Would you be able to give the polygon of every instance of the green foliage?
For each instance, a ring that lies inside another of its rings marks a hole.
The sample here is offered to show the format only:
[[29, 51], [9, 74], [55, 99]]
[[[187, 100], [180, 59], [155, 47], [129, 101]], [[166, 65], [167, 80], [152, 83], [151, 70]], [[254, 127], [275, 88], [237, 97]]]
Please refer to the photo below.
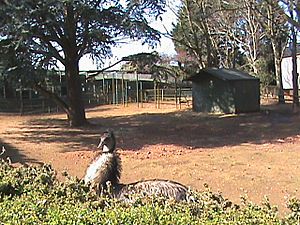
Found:
[[126, 61], [126, 64], [123, 65], [121, 69], [122, 70], [130, 72], [147, 73], [151, 73], [152, 71], [153, 66], [159, 62], [160, 61], [160, 57], [158, 53], [157, 52], [154, 52], [150, 53], [140, 53], [128, 56], [123, 58], [124, 61]]
[[[271, 84], [272, 82], [275, 83], [275, 78], [274, 74], [272, 70], [273, 69], [274, 65], [272, 65], [272, 60], [268, 60], [268, 58], [264, 58], [262, 57], [258, 59], [256, 64], [259, 72], [258, 73], [257, 75], [260, 80], [261, 84], [263, 88]], [[271, 67], [272, 69], [270, 69]]]
[[286, 224], [299, 224], [300, 222], [300, 200], [295, 198], [290, 198], [287, 207], [290, 209], [291, 213], [287, 216], [286, 220]]
[[8, 66], [22, 66], [25, 59], [27, 63], [32, 65], [34, 69], [42, 67], [47, 69], [49, 65], [54, 65], [58, 60], [67, 68], [71, 62], [76, 64], [83, 55], [89, 54], [93, 59], [97, 59], [101, 64], [105, 58], [111, 56], [110, 47], [124, 41], [124, 38], [128, 38], [142, 41], [142, 43], [154, 46], [158, 43], [160, 37], [160, 33], [151, 27], [148, 23], [155, 19], [164, 11], [165, 1], [161, 0], [152, 1], [146, 0], [141, 2], [127, 0], [125, 5], [116, 0], [94, 1], [88, 0], [80, 1], [70, 0], [66, 1], [56, 0], [24, 0], [4, 2], [1, 6], [0, 11], [1, 16], [0, 25], [0, 52], [3, 54], [12, 53], [20, 64]]
[[167, 224], [247, 224], [295, 224], [299, 222], [300, 214], [300, 200], [296, 199], [291, 199], [288, 207], [292, 212], [285, 218], [280, 218], [276, 207], [272, 207], [267, 200], [260, 206], [254, 204], [249, 202], [244, 199], [241, 205], [236, 205], [225, 199], [220, 194], [216, 194], [208, 190], [201, 193], [190, 193], [188, 201], [179, 203], [159, 197], [137, 197], [134, 201], [128, 202], [121, 202], [115, 199], [104, 196], [98, 196], [82, 181], [76, 178], [67, 177], [65, 182], [59, 182], [56, 178], [55, 173], [49, 165], [37, 166], [24, 166], [15, 168], [3, 161], [0, 161], [0, 220], [2, 224]]

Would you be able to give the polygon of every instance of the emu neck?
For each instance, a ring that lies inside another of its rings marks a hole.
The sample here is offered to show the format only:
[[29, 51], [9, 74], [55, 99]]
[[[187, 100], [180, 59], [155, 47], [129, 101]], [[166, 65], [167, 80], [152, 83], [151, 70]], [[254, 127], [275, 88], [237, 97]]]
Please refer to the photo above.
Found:
[[94, 159], [94, 160], [89, 166], [86, 172], [85, 178], [85, 182], [94, 182], [98, 183], [107, 182], [102, 180], [103, 178], [102, 174], [105, 174], [108, 166], [113, 157], [113, 154], [108, 152], [107, 153], [99, 155], [99, 156]]
[[102, 152], [105, 153], [110, 153], [113, 152], [111, 151], [115, 149], [110, 149], [107, 145], [104, 145], [102, 149]]
[[87, 170], [85, 178], [85, 182], [90, 182], [95, 184], [104, 185], [105, 187], [106, 182], [109, 181], [114, 185], [119, 183], [119, 179], [121, 174], [121, 162], [120, 158], [118, 154], [114, 152], [103, 152], [102, 154], [95, 158], [95, 159], [90, 165]]

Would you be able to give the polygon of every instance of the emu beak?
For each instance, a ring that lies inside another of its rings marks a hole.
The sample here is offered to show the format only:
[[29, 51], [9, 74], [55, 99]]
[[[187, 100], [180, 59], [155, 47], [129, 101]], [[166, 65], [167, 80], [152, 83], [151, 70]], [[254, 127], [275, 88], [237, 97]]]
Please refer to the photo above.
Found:
[[97, 147], [98, 148], [103, 148], [104, 143], [104, 139], [102, 138], [101, 138], [99, 143]]

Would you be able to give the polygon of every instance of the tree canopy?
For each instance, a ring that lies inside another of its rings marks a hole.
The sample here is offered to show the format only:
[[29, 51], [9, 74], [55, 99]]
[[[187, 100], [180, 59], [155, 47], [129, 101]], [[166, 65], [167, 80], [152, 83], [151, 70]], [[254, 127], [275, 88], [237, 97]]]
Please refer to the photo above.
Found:
[[[159, 42], [160, 37], [160, 33], [149, 25], [150, 21], [158, 18], [160, 14], [164, 12], [165, 0], [146, 0], [142, 1], [128, 0], [122, 2], [115, 0], [23, 0], [13, 0], [1, 2], [0, 15], [0, 30], [1, 54], [7, 54], [12, 52], [15, 64], [6, 65], [10, 68], [20, 68], [27, 64], [26, 68], [32, 72], [26, 74], [34, 75], [28, 79], [34, 87], [54, 100], [66, 111], [71, 126], [79, 126], [85, 124], [86, 120], [82, 97], [78, 63], [82, 56], [88, 54], [99, 63], [103, 63], [106, 58], [111, 56], [111, 47], [120, 43], [130, 40], [141, 40], [143, 44], [154, 46]], [[64, 101], [55, 94], [50, 92], [44, 88], [40, 79], [36, 79], [38, 69], [45, 70], [56, 64], [59, 61], [65, 68], [68, 93], [68, 100]]]

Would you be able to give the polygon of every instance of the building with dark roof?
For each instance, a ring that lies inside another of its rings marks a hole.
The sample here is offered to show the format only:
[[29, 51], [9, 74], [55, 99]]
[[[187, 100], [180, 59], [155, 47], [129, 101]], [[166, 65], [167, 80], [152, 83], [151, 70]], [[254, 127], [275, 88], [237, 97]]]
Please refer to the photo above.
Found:
[[202, 70], [198, 73], [188, 79], [193, 82], [192, 83], [193, 107], [194, 111], [201, 112], [226, 113], [235, 113], [254, 112], [260, 110], [260, 84], [259, 79], [248, 74], [237, 70], [212, 68], [208, 68]]

